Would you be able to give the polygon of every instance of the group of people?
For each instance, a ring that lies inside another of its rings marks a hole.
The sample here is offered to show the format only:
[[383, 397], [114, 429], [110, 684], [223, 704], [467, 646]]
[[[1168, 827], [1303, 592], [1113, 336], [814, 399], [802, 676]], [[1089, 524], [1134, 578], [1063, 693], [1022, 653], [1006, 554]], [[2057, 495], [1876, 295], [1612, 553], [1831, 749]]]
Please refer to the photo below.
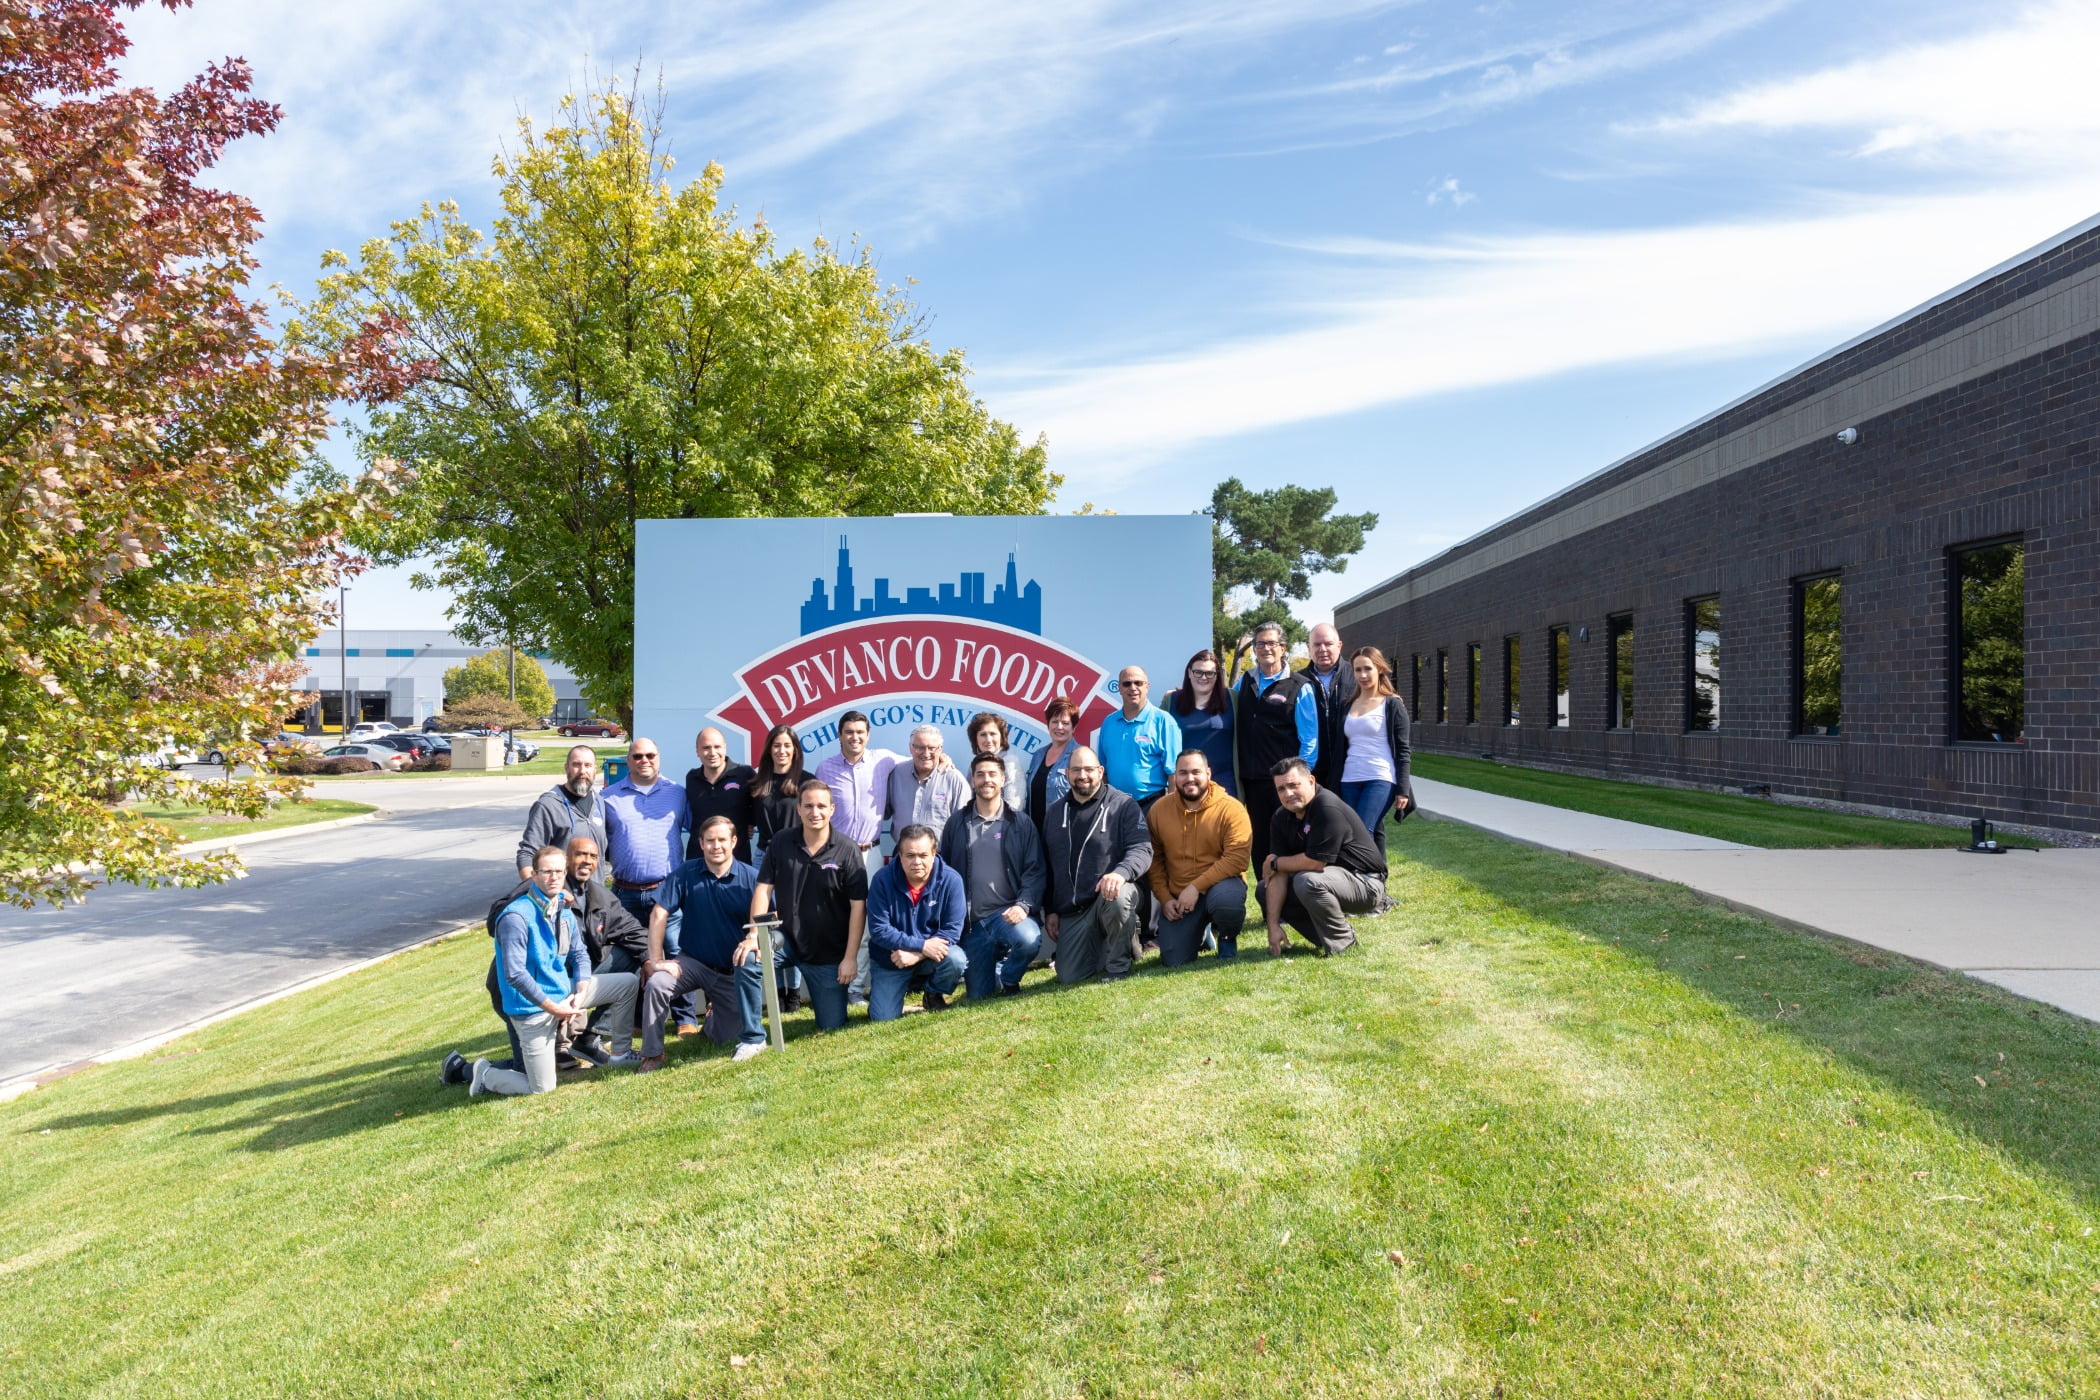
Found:
[[873, 1021], [897, 1020], [913, 993], [934, 1013], [961, 992], [975, 1002], [1018, 994], [1029, 968], [1048, 962], [1060, 983], [1122, 979], [1152, 947], [1165, 967], [1238, 955], [1252, 873], [1270, 953], [1279, 955], [1292, 928], [1324, 956], [1355, 946], [1351, 917], [1381, 909], [1386, 897], [1386, 818], [1410, 812], [1408, 716], [1381, 652], [1361, 646], [1343, 666], [1340, 635], [1328, 624], [1313, 628], [1307, 665], [1290, 670], [1283, 629], [1266, 623], [1252, 637], [1253, 666], [1229, 687], [1213, 652], [1198, 652], [1161, 706], [1140, 666], [1119, 673], [1120, 706], [1086, 743], [1075, 732], [1079, 705], [1059, 696], [1044, 711], [1051, 743], [1024, 759], [997, 713], [971, 719], [964, 767], [948, 756], [937, 725], [912, 730], [908, 755], [871, 747], [868, 717], [852, 710], [839, 719], [838, 752], [807, 771], [799, 736], [785, 725], [768, 733], [755, 766], [732, 763], [721, 731], [702, 729], [683, 784], [664, 779], [657, 745], [639, 737], [628, 746], [628, 774], [599, 790], [595, 749], [579, 744], [567, 753], [564, 781], [533, 803], [518, 850], [519, 886], [490, 907], [489, 998], [510, 1032], [511, 1056], [502, 1062], [448, 1054], [440, 1078], [478, 1093], [526, 1094], [552, 1089], [558, 1069], [588, 1065], [661, 1069], [667, 1029], [732, 1045], [742, 1061], [767, 1049], [760, 937], [777, 928], [779, 995], [790, 1009], [807, 1002], [821, 1031], [841, 1029], [855, 1000]]

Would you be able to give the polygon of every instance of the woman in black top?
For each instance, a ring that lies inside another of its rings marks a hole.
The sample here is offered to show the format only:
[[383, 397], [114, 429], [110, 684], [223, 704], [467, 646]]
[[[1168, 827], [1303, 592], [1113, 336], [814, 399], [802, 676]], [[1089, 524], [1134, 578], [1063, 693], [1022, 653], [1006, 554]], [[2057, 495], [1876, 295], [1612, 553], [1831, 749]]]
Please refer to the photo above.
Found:
[[758, 782], [753, 790], [753, 862], [763, 861], [763, 851], [777, 832], [798, 832], [797, 796], [802, 784], [814, 780], [804, 768], [804, 753], [794, 729], [778, 724], [768, 732], [760, 758]]

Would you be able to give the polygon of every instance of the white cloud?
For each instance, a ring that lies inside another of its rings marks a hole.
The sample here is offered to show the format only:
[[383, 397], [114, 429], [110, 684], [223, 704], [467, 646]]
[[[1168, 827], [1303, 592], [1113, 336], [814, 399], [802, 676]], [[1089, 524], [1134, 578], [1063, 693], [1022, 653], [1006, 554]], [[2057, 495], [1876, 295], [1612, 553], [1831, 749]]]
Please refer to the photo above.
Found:
[[1890, 52], [1775, 82], [1752, 86], [1702, 105], [1685, 115], [1649, 125], [1654, 130], [1691, 134], [1735, 127], [1767, 132], [1822, 131], [1843, 134], [1861, 157], [1899, 153], [1931, 161], [1985, 164], [2002, 172], [2009, 161], [2028, 169], [2086, 168], [2100, 133], [2100, 102], [2095, 99], [2094, 60], [2100, 53], [2100, 7], [2089, 0], [2061, 0], [2018, 10], [2004, 26], [1951, 40], [1898, 47]]
[[1426, 197], [1426, 204], [1433, 206], [1446, 202], [1454, 207], [1462, 207], [1477, 199], [1477, 193], [1462, 189], [1460, 180], [1455, 177], [1447, 177], [1432, 184]]
[[1055, 462], [1079, 490], [1115, 481], [1188, 445], [1445, 393], [1523, 381], [1593, 367], [1724, 356], [1777, 347], [1828, 344], [1893, 316], [2090, 215], [2100, 204], [2100, 176], [1968, 195], [1860, 200], [1802, 216], [1611, 232], [1458, 239], [1428, 246], [1341, 240], [1322, 245], [1348, 259], [1325, 277], [1325, 296], [1301, 306], [1298, 328], [1151, 359], [1059, 368], [1028, 379], [986, 377], [991, 407], [1027, 434], [1047, 432]]

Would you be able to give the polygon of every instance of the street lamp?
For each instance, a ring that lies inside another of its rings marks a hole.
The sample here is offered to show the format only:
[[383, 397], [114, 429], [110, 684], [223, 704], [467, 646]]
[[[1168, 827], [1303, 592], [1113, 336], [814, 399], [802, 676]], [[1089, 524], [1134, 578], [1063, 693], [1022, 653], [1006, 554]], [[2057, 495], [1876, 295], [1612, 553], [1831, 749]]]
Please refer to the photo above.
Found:
[[339, 635], [340, 673], [339, 677], [342, 700], [341, 722], [339, 728], [339, 742], [346, 742], [351, 728], [350, 710], [351, 698], [347, 680], [347, 585], [339, 582], [339, 614], [338, 619]]

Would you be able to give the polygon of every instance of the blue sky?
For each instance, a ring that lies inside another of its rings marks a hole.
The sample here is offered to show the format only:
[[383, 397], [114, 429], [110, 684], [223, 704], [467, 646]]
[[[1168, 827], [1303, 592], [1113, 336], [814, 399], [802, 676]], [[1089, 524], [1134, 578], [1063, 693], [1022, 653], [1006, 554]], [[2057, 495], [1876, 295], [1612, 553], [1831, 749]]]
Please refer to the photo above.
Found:
[[[1309, 617], [2100, 209], [2091, 56], [2100, 52], [2100, 4], [1654, 0], [1568, 4], [1223, 0], [624, 4], [364, 3], [286, 6], [275, 0], [199, 0], [194, 10], [134, 13], [128, 76], [167, 89], [210, 60], [238, 53], [287, 115], [276, 134], [231, 148], [220, 175], [264, 210], [263, 277], [306, 296], [324, 247], [351, 248], [429, 200], [452, 198], [485, 223], [495, 190], [488, 163], [522, 111], [541, 117], [594, 70], [662, 72], [672, 147], [687, 170], [720, 160], [731, 200], [790, 240], [857, 235], [930, 314], [935, 341], [964, 347], [992, 410], [1049, 443], [1065, 510], [1195, 511], [1220, 478], [1327, 485], [1382, 520], [1363, 557], [1317, 587]], [[444, 626], [444, 600], [381, 570], [352, 587], [352, 626]]]

